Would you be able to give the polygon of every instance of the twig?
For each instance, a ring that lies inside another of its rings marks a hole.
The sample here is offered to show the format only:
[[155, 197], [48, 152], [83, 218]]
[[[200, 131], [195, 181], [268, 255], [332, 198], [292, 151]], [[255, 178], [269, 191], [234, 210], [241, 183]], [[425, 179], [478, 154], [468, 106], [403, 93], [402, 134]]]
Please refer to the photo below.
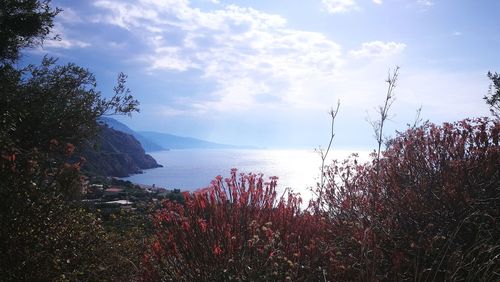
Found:
[[335, 120], [339, 110], [340, 104], [340, 100], [338, 100], [335, 110], [334, 111], [333, 106], [329, 112], [330, 117], [331, 115], [331, 130], [330, 139], [326, 151], [324, 151], [320, 148], [319, 150], [320, 156], [322, 160], [321, 167], [320, 184], [319, 199], [321, 208], [322, 204], [323, 191], [325, 187], [325, 161], [328, 155], [331, 148], [332, 143], [335, 136], [334, 130]]

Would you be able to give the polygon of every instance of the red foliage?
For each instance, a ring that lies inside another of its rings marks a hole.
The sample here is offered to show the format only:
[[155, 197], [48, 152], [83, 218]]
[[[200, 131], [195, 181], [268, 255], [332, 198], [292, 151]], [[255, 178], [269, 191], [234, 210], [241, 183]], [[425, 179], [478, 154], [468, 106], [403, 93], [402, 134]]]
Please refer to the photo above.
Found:
[[[473, 258], [480, 250], [496, 250], [489, 259], [500, 254], [499, 246], [500, 232], [498, 202], [500, 198], [500, 148], [499, 143], [500, 123], [483, 118], [463, 121], [452, 124], [446, 123], [442, 126], [431, 125], [399, 134], [384, 153], [377, 171], [377, 159], [369, 164], [359, 165], [354, 158], [341, 164], [334, 163], [327, 172], [329, 181], [327, 189], [323, 193], [322, 204], [327, 207], [324, 212], [336, 222], [330, 227], [335, 238], [334, 247], [354, 258], [350, 260], [346, 257], [350, 264], [347, 270], [355, 276], [367, 279], [411, 280], [478, 279], [478, 273], [495, 273], [500, 267], [497, 262], [480, 269], [472, 269], [482, 260]], [[319, 200], [315, 206], [320, 210]]]
[[500, 280], [500, 243], [500, 210], [497, 205], [500, 200], [500, 123], [483, 118], [439, 126], [429, 125], [402, 133], [392, 140], [380, 160], [374, 159], [371, 163], [359, 164], [355, 156], [340, 163], [336, 161], [326, 170], [327, 184], [315, 193], [322, 196], [311, 203], [310, 210], [300, 211], [300, 197], [292, 193], [277, 198], [275, 177], [265, 184], [262, 175], [236, 175], [235, 169], [228, 180], [218, 176], [207, 189], [191, 194], [185, 193], [185, 205], [169, 201], [164, 202], [164, 208], [154, 216], [156, 231], [155, 240], [145, 257], [144, 280], [207, 281], [245, 280], [253, 281], [286, 280], [301, 281], [452, 280]]
[[170, 201], [164, 202], [164, 208], [153, 216], [157, 231], [156, 240], [145, 259], [147, 267], [144, 280], [172, 279], [177, 281], [184, 280], [224, 281], [232, 279], [251, 280], [272, 280], [297, 279], [316, 280], [322, 277], [327, 270], [329, 250], [324, 243], [326, 221], [316, 216], [300, 211], [301, 199], [291, 192], [278, 198], [275, 190], [277, 178], [272, 178], [265, 184], [262, 175], [248, 174], [237, 175], [236, 170], [232, 170], [230, 178], [224, 180], [219, 176], [213, 181], [208, 189], [191, 194], [185, 194], [185, 205]]

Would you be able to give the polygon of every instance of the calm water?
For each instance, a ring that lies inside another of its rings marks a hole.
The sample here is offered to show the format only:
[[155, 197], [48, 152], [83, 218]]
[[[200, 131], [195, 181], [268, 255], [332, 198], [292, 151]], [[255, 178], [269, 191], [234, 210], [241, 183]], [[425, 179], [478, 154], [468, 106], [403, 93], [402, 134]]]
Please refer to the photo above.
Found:
[[[150, 154], [165, 167], [145, 170], [143, 174], [134, 175], [125, 179], [137, 183], [153, 185], [170, 189], [178, 188], [182, 190], [193, 191], [208, 186], [211, 180], [218, 175], [225, 177], [229, 176], [231, 168], [237, 168], [238, 172], [251, 173], [263, 173], [265, 177], [278, 176], [278, 190], [282, 191], [284, 188], [291, 187], [295, 192], [299, 192], [304, 196], [310, 193], [307, 188], [315, 186], [318, 180], [321, 163], [319, 155], [312, 150], [234, 150], [230, 149], [218, 150], [210, 150], [195, 149], [191, 150], [176, 150], [155, 152]], [[343, 159], [353, 152], [351, 151], [333, 151], [329, 154], [334, 158]], [[358, 152], [363, 160], [369, 152]]]

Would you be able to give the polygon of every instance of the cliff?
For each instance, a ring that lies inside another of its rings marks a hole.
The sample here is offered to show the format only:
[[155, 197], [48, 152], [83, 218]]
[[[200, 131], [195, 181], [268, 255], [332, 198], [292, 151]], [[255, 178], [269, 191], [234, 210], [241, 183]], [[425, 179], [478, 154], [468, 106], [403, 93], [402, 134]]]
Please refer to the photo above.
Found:
[[142, 173], [142, 169], [161, 167], [150, 155], [146, 154], [140, 142], [133, 136], [129, 134], [111, 128], [102, 124], [100, 133], [94, 142], [83, 147], [82, 155], [87, 160], [82, 168], [86, 172], [97, 175], [113, 176], [120, 177], [125, 177], [131, 174]]
[[133, 130], [126, 125], [112, 118], [108, 117], [101, 117], [99, 121], [102, 124], [106, 124], [110, 128], [129, 134], [135, 137], [140, 143], [146, 152], [159, 151], [166, 150], [166, 148], [162, 147], [155, 142], [143, 136], [137, 132]]

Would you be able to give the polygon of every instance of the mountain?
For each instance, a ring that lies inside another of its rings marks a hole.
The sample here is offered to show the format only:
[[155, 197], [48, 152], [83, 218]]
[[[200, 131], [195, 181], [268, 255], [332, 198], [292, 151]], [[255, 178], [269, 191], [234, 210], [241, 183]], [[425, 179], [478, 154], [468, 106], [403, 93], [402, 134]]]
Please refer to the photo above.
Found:
[[174, 149], [220, 149], [241, 148], [237, 146], [221, 144], [203, 140], [189, 137], [183, 137], [175, 135], [164, 133], [155, 132], [147, 131], [140, 131], [139, 134], [165, 148]]
[[119, 131], [129, 134], [133, 136], [139, 141], [146, 152], [151, 152], [156, 151], [167, 150], [167, 148], [161, 146], [149, 139], [143, 136], [130, 128], [124, 124], [112, 118], [106, 117], [101, 117], [100, 122], [108, 125], [108, 127], [112, 128]]
[[106, 117], [102, 117], [99, 122], [107, 125], [111, 128], [133, 135], [142, 145], [147, 152], [172, 149], [218, 149], [251, 148], [255, 147], [243, 146], [236, 146], [217, 143], [190, 137], [184, 137], [166, 133], [147, 131], [134, 131], [124, 124], [112, 118]]
[[82, 168], [83, 170], [92, 174], [109, 176], [124, 177], [137, 173], [142, 173], [142, 169], [161, 167], [150, 155], [146, 154], [139, 141], [133, 135], [113, 129], [105, 125], [101, 125], [101, 130], [95, 141], [91, 144], [87, 144], [83, 149], [81, 154], [86, 160]]

